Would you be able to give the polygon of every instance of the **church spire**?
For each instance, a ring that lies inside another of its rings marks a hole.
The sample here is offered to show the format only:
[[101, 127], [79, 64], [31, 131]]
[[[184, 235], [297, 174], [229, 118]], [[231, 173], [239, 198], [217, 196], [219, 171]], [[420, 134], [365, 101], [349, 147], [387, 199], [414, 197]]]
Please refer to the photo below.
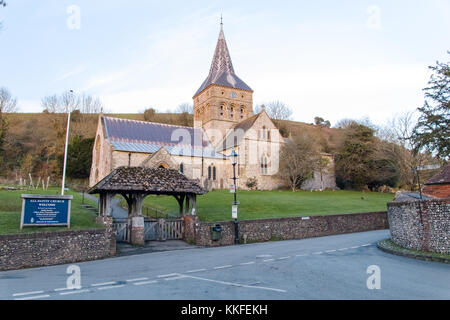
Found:
[[220, 31], [213, 59], [211, 65], [209, 74], [207, 78], [199, 89], [194, 96], [194, 97], [211, 85], [216, 84], [229, 87], [251, 91], [253, 90], [236, 76], [233, 66], [231, 58], [227, 45], [223, 29], [223, 19], [221, 15]]

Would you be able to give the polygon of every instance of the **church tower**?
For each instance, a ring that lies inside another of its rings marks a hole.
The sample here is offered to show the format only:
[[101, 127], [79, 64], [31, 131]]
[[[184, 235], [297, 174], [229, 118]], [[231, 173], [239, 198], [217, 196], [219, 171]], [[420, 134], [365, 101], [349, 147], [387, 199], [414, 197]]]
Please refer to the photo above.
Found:
[[[245, 120], [253, 115], [253, 90], [236, 75], [233, 66], [226, 42], [223, 30], [223, 25], [221, 22], [221, 28], [209, 75], [195, 94], [193, 98], [194, 102], [194, 127], [203, 127], [207, 132], [212, 129], [219, 130], [224, 137], [226, 132], [240, 122]], [[214, 143], [219, 141], [211, 141]]]

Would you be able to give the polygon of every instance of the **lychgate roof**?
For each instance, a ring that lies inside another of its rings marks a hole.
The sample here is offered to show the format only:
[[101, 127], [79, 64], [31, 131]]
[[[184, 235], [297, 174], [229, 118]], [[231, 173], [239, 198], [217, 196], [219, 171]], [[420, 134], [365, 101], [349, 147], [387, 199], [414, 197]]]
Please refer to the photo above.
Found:
[[213, 59], [208, 77], [197, 91], [194, 96], [194, 97], [211, 85], [213, 84], [245, 90], [252, 91], [252, 89], [235, 74], [231, 58], [229, 53], [224, 34], [222, 27], [221, 28], [218, 41]]
[[136, 167], [119, 167], [114, 170], [107, 176], [99, 182], [88, 191], [91, 194], [106, 192], [137, 192], [153, 194], [197, 194], [199, 195], [207, 193], [196, 181], [189, 179], [184, 175], [173, 169]]

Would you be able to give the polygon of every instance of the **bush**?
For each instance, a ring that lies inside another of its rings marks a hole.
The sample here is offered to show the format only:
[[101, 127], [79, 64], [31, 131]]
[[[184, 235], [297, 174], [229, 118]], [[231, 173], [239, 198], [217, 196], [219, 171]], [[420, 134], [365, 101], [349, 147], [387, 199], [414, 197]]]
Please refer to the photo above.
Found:
[[246, 187], [252, 190], [256, 190], [257, 189], [257, 185], [258, 183], [256, 177], [252, 177], [254, 178], [248, 178], [246, 182]]

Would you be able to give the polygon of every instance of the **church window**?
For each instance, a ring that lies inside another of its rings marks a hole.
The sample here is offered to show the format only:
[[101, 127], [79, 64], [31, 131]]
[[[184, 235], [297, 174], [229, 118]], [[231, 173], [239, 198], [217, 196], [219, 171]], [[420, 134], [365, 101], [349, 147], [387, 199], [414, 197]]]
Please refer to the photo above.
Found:
[[184, 165], [182, 162], [180, 165], [179, 172], [182, 174], [184, 174]]
[[214, 165], [213, 170], [213, 179], [215, 182], [216, 178], [216, 168]]
[[211, 180], [212, 174], [212, 168], [210, 165], [208, 168], [208, 179]]
[[261, 132], [261, 134], [262, 140], [266, 140], [267, 138], [267, 129], [264, 125]]
[[261, 172], [263, 175], [267, 175], [268, 171], [268, 163], [267, 158], [264, 154], [261, 158]]

